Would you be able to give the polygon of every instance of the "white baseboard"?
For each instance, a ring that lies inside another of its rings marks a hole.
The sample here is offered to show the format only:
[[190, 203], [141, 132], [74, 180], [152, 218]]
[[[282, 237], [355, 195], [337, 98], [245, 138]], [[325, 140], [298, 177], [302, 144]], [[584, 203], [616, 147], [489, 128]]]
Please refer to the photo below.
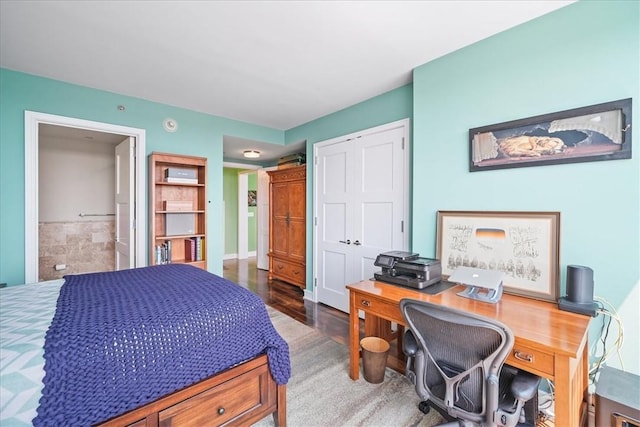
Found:
[[[223, 256], [223, 260], [235, 259], [239, 259], [239, 255], [236, 253], [232, 253], [234, 254], [226, 254]], [[254, 257], [257, 255], [257, 251], [247, 252], [248, 257]]]
[[314, 298], [313, 291], [311, 290], [305, 289], [303, 298], [310, 301], [315, 302], [316, 302]]

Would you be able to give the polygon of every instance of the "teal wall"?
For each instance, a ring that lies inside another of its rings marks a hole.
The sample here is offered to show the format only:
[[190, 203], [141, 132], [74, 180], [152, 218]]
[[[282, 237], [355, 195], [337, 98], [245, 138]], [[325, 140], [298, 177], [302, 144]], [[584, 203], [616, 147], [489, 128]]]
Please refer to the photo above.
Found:
[[[208, 270], [221, 275], [224, 246], [221, 227], [222, 221], [222, 136], [229, 135], [279, 144], [284, 144], [284, 132], [264, 127], [204, 114], [125, 96], [33, 76], [0, 68], [0, 282], [11, 284], [24, 283], [24, 239], [25, 235], [24, 210], [24, 110], [146, 129], [146, 152], [157, 151], [208, 157], [208, 194], [209, 198], [208, 245]], [[167, 116], [176, 119], [180, 127], [174, 134], [163, 131], [162, 122]], [[117, 109], [118, 104], [127, 108], [123, 112]]]
[[[638, 329], [638, 284], [640, 277], [640, 134], [638, 130], [640, 106], [640, 3], [582, 1], [421, 66], [414, 71], [413, 250], [425, 256], [435, 256], [436, 232], [436, 211], [443, 210], [561, 211], [561, 295], [565, 295], [566, 266], [570, 264], [587, 265], [595, 271], [595, 295], [605, 298], [617, 308], [624, 304], [631, 305], [625, 324], [632, 332]], [[469, 172], [468, 130], [472, 128], [626, 98], [633, 98], [633, 159], [473, 172]], [[625, 338], [632, 370], [640, 373], [640, 356], [637, 331]], [[592, 323], [592, 342], [599, 330], [602, 317]]]
[[307, 159], [311, 159], [313, 152], [312, 147], [314, 143], [319, 142], [383, 124], [412, 117], [412, 85], [410, 84], [385, 93], [347, 108], [294, 128], [287, 130], [285, 134], [285, 143], [292, 143], [303, 140], [307, 140]]

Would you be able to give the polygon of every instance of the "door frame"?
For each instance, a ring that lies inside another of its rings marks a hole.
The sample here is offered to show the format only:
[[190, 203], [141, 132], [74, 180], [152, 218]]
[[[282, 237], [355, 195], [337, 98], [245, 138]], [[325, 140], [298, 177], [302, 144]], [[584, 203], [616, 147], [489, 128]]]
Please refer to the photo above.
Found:
[[147, 220], [146, 195], [147, 182], [146, 175], [146, 130], [100, 122], [36, 112], [26, 110], [25, 115], [25, 226], [25, 283], [37, 282], [39, 270], [38, 256], [39, 252], [38, 232], [39, 186], [38, 159], [39, 145], [39, 124], [47, 124], [84, 129], [100, 132], [118, 134], [135, 138], [135, 235], [135, 267], [147, 266], [146, 224]]
[[313, 245], [312, 254], [313, 264], [312, 268], [313, 280], [313, 291], [305, 290], [305, 298], [316, 302], [318, 301], [317, 288], [317, 280], [318, 238], [317, 233], [319, 220], [318, 203], [318, 191], [317, 172], [318, 150], [325, 146], [334, 144], [368, 135], [373, 133], [377, 133], [401, 127], [404, 129], [404, 161], [406, 166], [404, 171], [403, 182], [403, 191], [405, 192], [404, 203], [404, 215], [402, 219], [404, 222], [404, 229], [403, 244], [405, 248], [409, 249], [411, 245], [410, 238], [411, 233], [410, 210], [411, 205], [410, 194], [411, 158], [411, 145], [410, 118], [403, 119], [344, 135], [318, 142], [313, 145], [314, 154], [313, 173], [313, 217], [312, 221], [313, 231]]
[[[257, 203], [256, 238], [256, 268], [264, 270], [269, 270], [269, 241], [270, 197], [270, 186], [269, 177], [267, 172], [271, 170], [277, 170], [277, 165], [263, 168], [257, 170]], [[266, 184], [266, 188], [261, 187], [261, 174], [267, 180]], [[266, 241], [266, 246], [261, 244]]]
[[[241, 215], [241, 199], [246, 201], [248, 184], [246, 174], [253, 172], [255, 172], [262, 167], [258, 165], [224, 161], [223, 164], [223, 168], [228, 168], [243, 169], [244, 178], [244, 192], [241, 186], [241, 178], [239, 173], [238, 180], [238, 229], [236, 229], [238, 250], [236, 254], [236, 259], [246, 259], [248, 256], [248, 219], [247, 214], [248, 210], [245, 202], [245, 214]], [[240, 246], [241, 234], [244, 241], [244, 249], [245, 247], [243, 258], [240, 254]], [[223, 224], [223, 228], [226, 234], [226, 219]]]

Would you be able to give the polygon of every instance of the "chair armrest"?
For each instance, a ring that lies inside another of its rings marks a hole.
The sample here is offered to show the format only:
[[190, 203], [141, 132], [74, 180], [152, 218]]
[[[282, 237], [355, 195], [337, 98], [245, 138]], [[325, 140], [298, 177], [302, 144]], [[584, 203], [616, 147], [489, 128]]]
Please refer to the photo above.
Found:
[[419, 349], [418, 343], [414, 335], [410, 329], [405, 329], [403, 340], [403, 351], [406, 356], [411, 357], [415, 356]]
[[514, 397], [517, 399], [525, 402], [531, 399], [537, 391], [540, 381], [540, 377], [537, 376], [528, 372], [519, 370], [518, 372], [512, 381], [511, 386], [511, 391]]

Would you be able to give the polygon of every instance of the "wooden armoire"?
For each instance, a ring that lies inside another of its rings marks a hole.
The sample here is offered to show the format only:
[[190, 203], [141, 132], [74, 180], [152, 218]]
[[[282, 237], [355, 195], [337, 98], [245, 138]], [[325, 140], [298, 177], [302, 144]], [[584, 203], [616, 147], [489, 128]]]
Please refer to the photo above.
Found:
[[269, 251], [269, 280], [278, 279], [299, 286], [303, 291], [306, 287], [306, 236], [306, 165], [269, 171], [270, 181], [270, 206]]

